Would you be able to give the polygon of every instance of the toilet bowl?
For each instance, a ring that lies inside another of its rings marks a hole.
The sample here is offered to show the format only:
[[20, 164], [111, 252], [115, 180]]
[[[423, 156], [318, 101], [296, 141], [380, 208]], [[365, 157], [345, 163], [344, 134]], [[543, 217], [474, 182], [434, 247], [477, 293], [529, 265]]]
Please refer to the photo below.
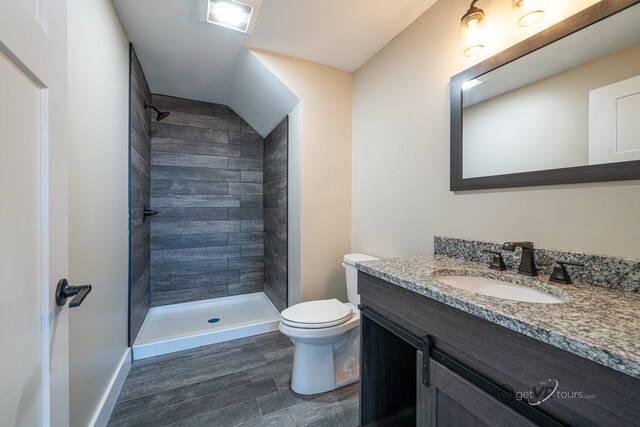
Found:
[[281, 314], [279, 330], [293, 340], [295, 345], [291, 387], [294, 392], [307, 395], [330, 391], [359, 380], [360, 322], [360, 314], [358, 309], [359, 299], [357, 292], [357, 273], [355, 262], [378, 259], [372, 256], [361, 254], [350, 254], [344, 256], [344, 263], [347, 279], [348, 303], [343, 303], [335, 299], [320, 300], [304, 302], [285, 309]]

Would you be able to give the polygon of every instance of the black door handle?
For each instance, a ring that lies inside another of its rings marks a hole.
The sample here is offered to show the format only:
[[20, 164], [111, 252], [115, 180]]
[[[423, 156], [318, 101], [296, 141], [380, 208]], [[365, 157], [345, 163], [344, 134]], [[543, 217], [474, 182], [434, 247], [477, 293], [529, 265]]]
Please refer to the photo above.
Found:
[[83, 285], [79, 286], [69, 285], [67, 279], [61, 279], [57, 284], [55, 297], [57, 306], [65, 306], [68, 297], [74, 297], [70, 304], [71, 308], [80, 306], [83, 301], [91, 291], [92, 287], [91, 285]]

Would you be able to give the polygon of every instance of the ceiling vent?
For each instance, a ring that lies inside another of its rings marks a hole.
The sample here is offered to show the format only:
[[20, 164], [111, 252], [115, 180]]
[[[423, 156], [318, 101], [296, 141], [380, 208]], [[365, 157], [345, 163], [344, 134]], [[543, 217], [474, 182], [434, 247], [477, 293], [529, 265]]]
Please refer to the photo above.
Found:
[[229, 0], [200, 0], [199, 15], [201, 20], [227, 28], [245, 33], [250, 35], [253, 31], [262, 2], [262, 0], [245, 0], [241, 1]]

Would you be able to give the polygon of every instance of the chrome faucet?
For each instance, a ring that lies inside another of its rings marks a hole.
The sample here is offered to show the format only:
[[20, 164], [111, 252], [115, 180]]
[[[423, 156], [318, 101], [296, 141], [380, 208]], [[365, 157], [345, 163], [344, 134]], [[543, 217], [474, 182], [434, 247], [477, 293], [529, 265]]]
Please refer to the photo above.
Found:
[[522, 256], [520, 265], [518, 269], [518, 273], [529, 276], [537, 276], [538, 274], [537, 269], [535, 264], [534, 251], [534, 246], [533, 242], [524, 241], [526, 242], [505, 242], [503, 245], [503, 250], [510, 251], [514, 251], [518, 247], [522, 248]]

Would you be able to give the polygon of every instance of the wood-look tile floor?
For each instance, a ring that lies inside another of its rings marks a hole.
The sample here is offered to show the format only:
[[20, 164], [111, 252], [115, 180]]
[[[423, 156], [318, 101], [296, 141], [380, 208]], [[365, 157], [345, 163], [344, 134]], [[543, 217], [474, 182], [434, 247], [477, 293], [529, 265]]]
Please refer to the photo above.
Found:
[[291, 371], [293, 358], [293, 345], [290, 340], [279, 332], [266, 334], [137, 361], [133, 363], [109, 422], [108, 427], [135, 426], [305, 426], [358, 426], [358, 382], [328, 393], [310, 396], [303, 396], [293, 393], [290, 388]]

